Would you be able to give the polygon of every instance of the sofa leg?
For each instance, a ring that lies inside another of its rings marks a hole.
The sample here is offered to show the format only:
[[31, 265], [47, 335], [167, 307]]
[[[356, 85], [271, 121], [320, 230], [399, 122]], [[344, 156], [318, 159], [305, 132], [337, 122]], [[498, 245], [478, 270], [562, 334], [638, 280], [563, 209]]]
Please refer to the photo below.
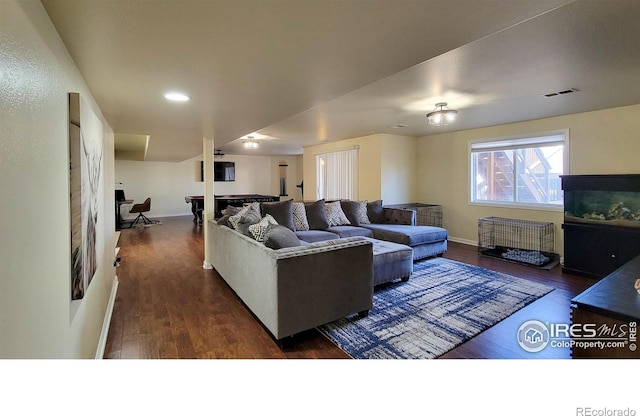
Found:
[[402, 281], [400, 282], [405, 282], [409, 281], [410, 276], [409, 278], [409, 276], [405, 277], [404, 277], [400, 279]]
[[289, 350], [292, 348], [293, 342], [293, 336], [289, 336], [282, 339], [278, 340], [277, 341], [279, 348], [284, 351]]
[[359, 318], [363, 318], [368, 316], [369, 312], [369, 310], [364, 310], [366, 311], [362, 311], [358, 312], [358, 314]]

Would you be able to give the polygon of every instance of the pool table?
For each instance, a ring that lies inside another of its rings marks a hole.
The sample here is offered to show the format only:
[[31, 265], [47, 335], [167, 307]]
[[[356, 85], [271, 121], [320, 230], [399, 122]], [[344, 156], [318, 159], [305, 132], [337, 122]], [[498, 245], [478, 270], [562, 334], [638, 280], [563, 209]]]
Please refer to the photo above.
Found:
[[[279, 196], [256, 194], [239, 194], [237, 195], [218, 195], [214, 197], [215, 203], [214, 212], [215, 218], [220, 218], [222, 215], [222, 211], [228, 206], [241, 206], [246, 203], [255, 202], [276, 202], [280, 200]], [[192, 212], [194, 216], [193, 223], [202, 224], [202, 213], [204, 209], [204, 196], [185, 196], [185, 203], [192, 203]]]
[[280, 200], [279, 196], [255, 194], [240, 194], [238, 195], [223, 195], [215, 196], [215, 218], [218, 218], [222, 216], [222, 211], [228, 206], [241, 206], [246, 203], [257, 202], [276, 202]]

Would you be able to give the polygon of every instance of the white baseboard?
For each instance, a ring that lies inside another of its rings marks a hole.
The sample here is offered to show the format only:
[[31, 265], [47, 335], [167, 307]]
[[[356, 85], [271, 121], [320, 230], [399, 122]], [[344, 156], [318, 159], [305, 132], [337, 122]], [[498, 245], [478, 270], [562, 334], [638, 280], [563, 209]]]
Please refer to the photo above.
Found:
[[193, 214], [191, 213], [186, 214], [184, 213], [175, 213], [171, 214], [163, 214], [147, 215], [148, 218], [159, 218], [178, 217], [189, 217], [193, 218]]
[[206, 261], [203, 261], [203, 269], [213, 269], [213, 268], [212, 264]]
[[476, 246], [478, 245], [477, 241], [470, 240], [453, 237], [449, 236], [448, 239], [450, 241], [454, 242], [469, 245]]
[[104, 355], [111, 319], [115, 303], [116, 296], [119, 283], [118, 279], [116, 274], [113, 284], [111, 292], [104, 319], [101, 333], [96, 354], [95, 359], [102, 359]]
[[[464, 244], [469, 245], [476, 246], [477, 248], [478, 244], [477, 241], [468, 240], [454, 237], [448, 237], [448, 241]], [[562, 255], [559, 260], [560, 264], [564, 266], [564, 258]]]

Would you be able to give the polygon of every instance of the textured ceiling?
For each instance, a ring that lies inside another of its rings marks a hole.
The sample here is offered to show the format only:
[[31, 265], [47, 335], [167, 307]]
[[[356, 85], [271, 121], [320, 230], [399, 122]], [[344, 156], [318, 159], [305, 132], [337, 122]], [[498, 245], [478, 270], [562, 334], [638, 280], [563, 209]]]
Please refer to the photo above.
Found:
[[[424, 0], [190, 1], [42, 0], [44, 6], [115, 133], [150, 136], [146, 160], [184, 160], [202, 153], [202, 137], [214, 137], [215, 145], [228, 153], [246, 153], [239, 144], [249, 134], [263, 143], [256, 154], [301, 154], [303, 146], [377, 133], [391, 133], [417, 136], [640, 103], [640, 54], [635, 53], [640, 35], [640, 2], [633, 0], [580, 0], [575, 2], [559, 0]], [[425, 116], [440, 100], [459, 111], [459, 123], [442, 128], [427, 126]], [[193, 98], [187, 103], [168, 103], [162, 96], [168, 90], [182, 90]], [[578, 92], [547, 98], [544, 94], [571, 88]]]

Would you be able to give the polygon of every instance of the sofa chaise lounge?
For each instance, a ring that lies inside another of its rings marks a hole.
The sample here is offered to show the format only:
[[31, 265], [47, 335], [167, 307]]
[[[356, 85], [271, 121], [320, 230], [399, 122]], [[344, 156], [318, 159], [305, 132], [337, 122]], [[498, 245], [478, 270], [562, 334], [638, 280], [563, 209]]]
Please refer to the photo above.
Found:
[[[303, 241], [312, 242], [338, 238], [362, 236], [409, 246], [413, 249], [413, 261], [435, 256], [440, 256], [447, 251], [448, 231], [442, 227], [416, 225], [416, 214], [415, 210], [387, 207], [383, 207], [381, 200], [372, 202], [362, 201], [337, 201], [326, 203], [322, 200], [304, 204], [308, 217], [309, 230], [295, 228], [296, 235]], [[340, 204], [344, 217], [322, 219], [322, 212], [332, 212], [326, 206]], [[273, 203], [264, 203], [261, 208], [272, 206], [286, 204], [288, 201]], [[366, 209], [366, 216], [362, 213]], [[319, 204], [320, 208], [314, 206]]]

